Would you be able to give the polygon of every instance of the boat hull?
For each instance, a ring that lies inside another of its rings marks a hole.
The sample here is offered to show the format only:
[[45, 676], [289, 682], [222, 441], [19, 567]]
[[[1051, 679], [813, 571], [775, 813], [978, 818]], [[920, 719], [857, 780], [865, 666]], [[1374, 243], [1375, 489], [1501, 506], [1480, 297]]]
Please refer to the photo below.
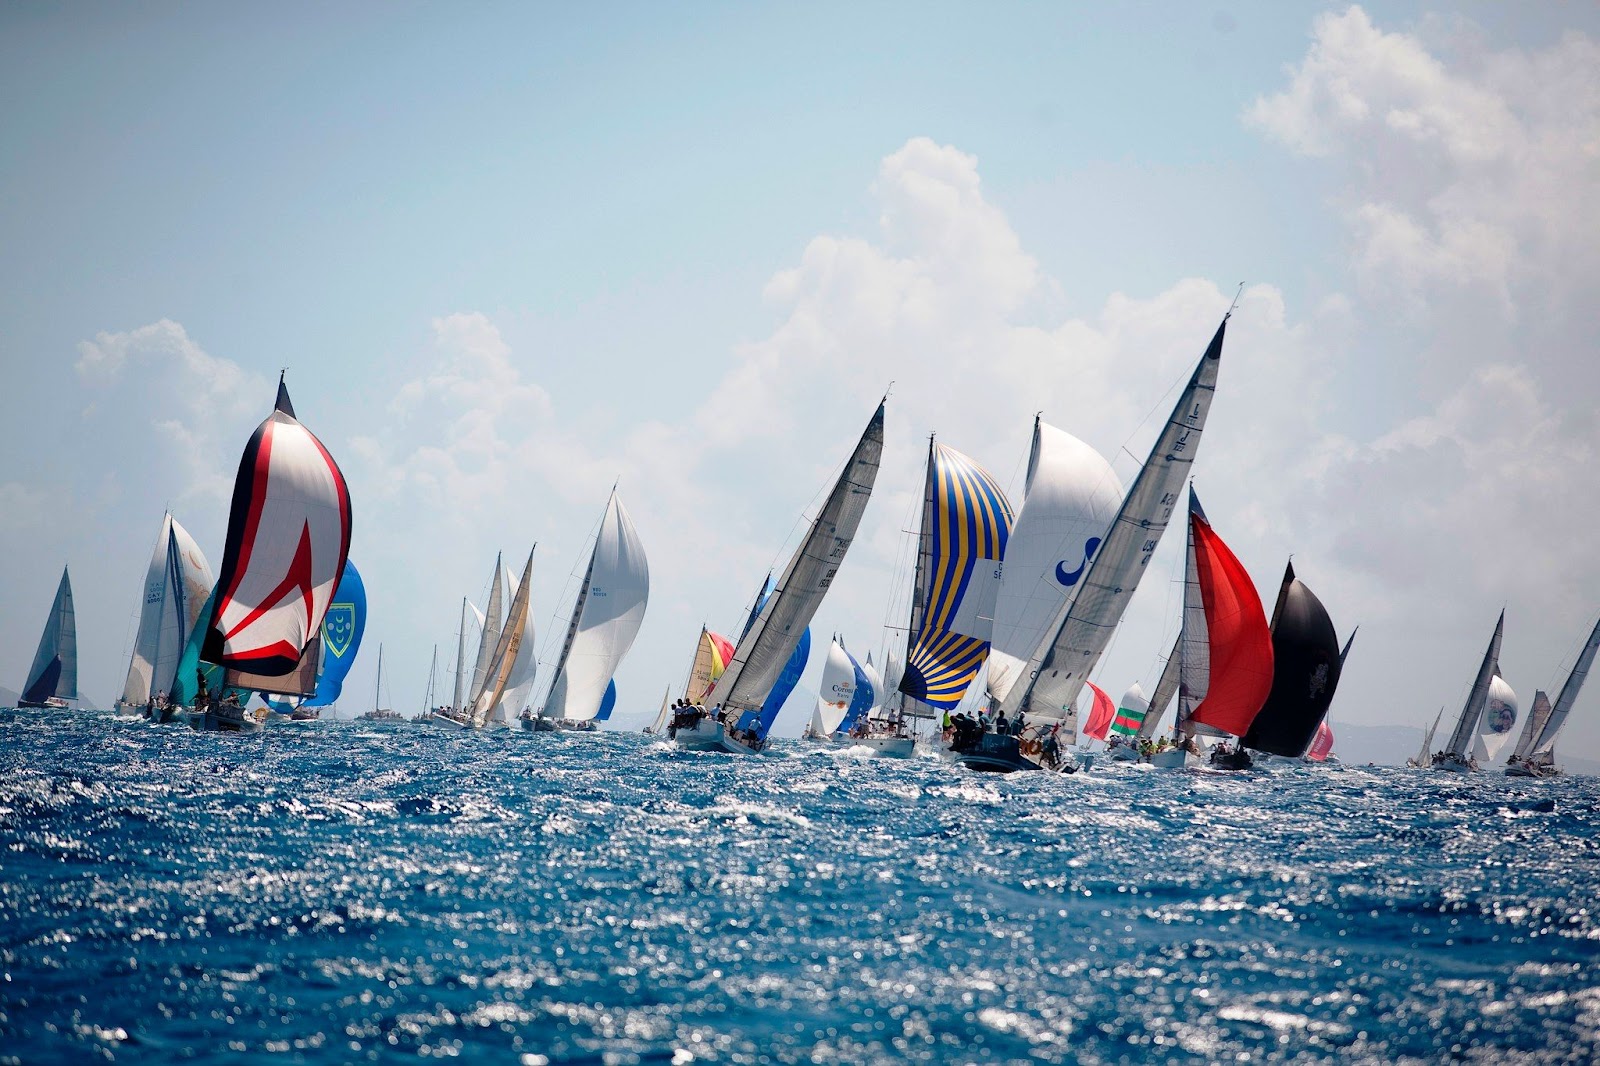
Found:
[[1007, 735], [984, 733], [970, 750], [954, 752], [954, 757], [962, 766], [978, 772], [995, 773], [1008, 773], [1041, 769], [1040, 765], [1022, 756], [1017, 738]]
[[449, 716], [430, 712], [426, 719], [433, 724], [461, 730], [468, 730], [473, 727], [468, 723]]
[[1117, 745], [1106, 748], [1105, 754], [1108, 760], [1116, 762], [1139, 762], [1141, 757], [1137, 749], [1126, 745]]
[[1162, 769], [1182, 769], [1189, 765], [1190, 753], [1180, 748], [1154, 753], [1150, 756], [1148, 762], [1154, 767]]
[[49, 697], [42, 701], [32, 701], [19, 698], [16, 705], [18, 709], [47, 709], [62, 710], [69, 709], [69, 704], [64, 700], [58, 697]]
[[263, 723], [251, 713], [208, 710], [192, 717], [190, 723], [196, 730], [233, 733], [257, 733], [263, 730]]
[[678, 726], [673, 737], [673, 743], [681, 749], [693, 751], [725, 751], [723, 744], [725, 730], [723, 724], [708, 718], [702, 718], [691, 727]]
[[1432, 762], [1432, 768], [1454, 773], [1471, 773], [1476, 771], [1477, 767], [1470, 762], [1448, 754], [1435, 757]]
[[910, 737], [880, 736], [863, 738], [851, 742], [853, 746], [860, 746], [872, 750], [878, 757], [887, 758], [909, 759], [913, 756], [916, 738]]

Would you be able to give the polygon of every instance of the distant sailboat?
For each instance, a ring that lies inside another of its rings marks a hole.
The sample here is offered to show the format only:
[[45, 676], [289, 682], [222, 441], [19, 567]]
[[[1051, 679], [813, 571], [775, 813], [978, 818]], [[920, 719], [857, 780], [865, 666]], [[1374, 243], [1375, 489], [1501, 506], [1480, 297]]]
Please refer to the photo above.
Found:
[[644, 732], [659, 737], [664, 736], [672, 717], [671, 692], [671, 686], [667, 685], [664, 690], [663, 700], [657, 714], [651, 724], [645, 728]]
[[1413, 768], [1427, 768], [1431, 766], [1433, 756], [1432, 743], [1438, 727], [1442, 720], [1444, 709], [1442, 706], [1432, 725], [1425, 729], [1419, 754], [1415, 757], [1407, 760], [1407, 766]]
[[1597, 622], [1561, 689], [1554, 706], [1550, 707], [1543, 691], [1537, 694], [1527, 730], [1506, 770], [1509, 776], [1549, 777], [1562, 773], [1554, 764], [1554, 747], [1560, 732], [1567, 720], [1600, 647], [1600, 622]]
[[527, 630], [530, 609], [531, 573], [534, 551], [530, 552], [493, 653], [487, 665], [483, 683], [467, 709], [466, 724], [473, 729], [483, 729], [509, 686]]
[[766, 745], [762, 709], [789, 663], [848, 552], [872, 492], [882, 454], [884, 405], [880, 403], [818, 514], [774, 589], [737, 644], [731, 663], [704, 698], [711, 706], [711, 714], [674, 728], [675, 740], [682, 747], [756, 754]]
[[1273, 678], [1270, 693], [1242, 741], [1245, 748], [1296, 760], [1307, 753], [1332, 702], [1342, 669], [1342, 655], [1333, 622], [1320, 600], [1297, 578], [1291, 561], [1286, 567], [1272, 616]]
[[[1200, 751], [1197, 737], [1239, 738], [1245, 736], [1266, 700], [1273, 684], [1273, 639], [1256, 590], [1242, 564], [1211, 527], [1192, 488], [1190, 494], [1183, 628], [1180, 643], [1178, 710], [1174, 731], [1174, 750], [1152, 754], [1150, 762], [1159, 767], [1180, 767]], [[1213, 765], [1225, 769], [1246, 769], [1251, 763], [1242, 747], [1220, 744], [1211, 752]]]
[[[1224, 316], [1111, 522], [1102, 542], [1089, 550], [1069, 598], [1062, 600], [1040, 641], [997, 709], [1012, 724], [1022, 715], [1025, 726], [1019, 739], [985, 734], [976, 755], [993, 759], [993, 769], [1029, 769], [1044, 764], [1063, 769], [1072, 768], [1062, 752], [1076, 742], [1076, 702], [1084, 682], [1110, 641], [1179, 502], [1182, 488], [1192, 467], [1214, 396], [1229, 315]], [[978, 766], [970, 756], [962, 761]], [[1029, 752], [1019, 750], [1027, 742]]]
[[169, 512], [165, 514], [145, 579], [139, 624], [123, 693], [113, 705], [119, 715], [168, 716], [180, 661], [214, 583], [212, 571], [199, 547]]
[[836, 633], [830, 643], [824, 663], [819, 692], [810, 723], [802, 735], [803, 739], [830, 743], [842, 723], [855, 695], [857, 670]]
[[537, 717], [524, 713], [524, 727], [593, 728], [611, 680], [637, 636], [648, 604], [649, 571], [643, 543], [614, 487], [607, 503], [552, 677], [551, 686]]
[[377, 663], [377, 673], [374, 685], [374, 696], [373, 709], [359, 716], [360, 720], [373, 721], [396, 721], [403, 720], [404, 716], [394, 710], [381, 707], [381, 690], [383, 671], [383, 646], [380, 642]]
[[[469, 708], [483, 688], [491, 659], [501, 637], [504, 577], [502, 557], [498, 552], [491, 580], [486, 612], [480, 612], [464, 598], [458, 634], [458, 655], [452, 702], [447, 706], [434, 708], [429, 718], [437, 724], [459, 728], [473, 728]], [[467, 638], [467, 612], [469, 607], [481, 625], [478, 651], [469, 675], [466, 658]]]
[[1491, 686], [1498, 673], [1498, 659], [1503, 638], [1504, 614], [1502, 610], [1471, 690], [1457, 720], [1445, 750], [1429, 755], [1429, 766], [1453, 772], [1470, 772], [1479, 768], [1474, 755], [1475, 738], [1480, 720], [1490, 697]]
[[70, 701], [78, 699], [75, 613], [68, 569], [64, 567], [53, 603], [25, 683], [18, 701], [18, 707], [64, 709]]

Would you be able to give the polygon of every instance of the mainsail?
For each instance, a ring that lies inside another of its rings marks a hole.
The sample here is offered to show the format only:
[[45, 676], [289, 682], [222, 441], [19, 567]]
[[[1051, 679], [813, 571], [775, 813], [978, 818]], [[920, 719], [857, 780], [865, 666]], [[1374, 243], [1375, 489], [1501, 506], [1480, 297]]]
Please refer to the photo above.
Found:
[[875, 481], [883, 447], [884, 405], [880, 403], [808, 533], [787, 565], [775, 591], [738, 644], [731, 663], [706, 696], [709, 703], [730, 713], [760, 708], [774, 686], [832, 582], [854, 538]]
[[473, 698], [483, 689], [488, 672], [490, 661], [500, 641], [502, 628], [503, 594], [504, 579], [501, 553], [497, 553], [496, 563], [492, 577], [486, 612], [482, 619], [480, 645], [473, 671], [470, 692]]
[[609, 682], [634, 641], [645, 613], [649, 589], [649, 571], [642, 542], [614, 488], [606, 507], [553, 676], [552, 687], [541, 712], [545, 717], [583, 721], [596, 717]]
[[1209, 524], [1191, 486], [1189, 497], [1189, 530], [1179, 696], [1178, 731], [1188, 736], [1199, 732], [1243, 737], [1262, 707], [1273, 684], [1273, 644], [1270, 630], [1255, 588], [1243, 566]]
[[274, 412], [256, 429], [245, 449], [238, 468], [214, 608], [207, 626], [202, 659], [259, 678], [297, 678], [276, 691], [307, 696], [315, 689], [315, 671], [303, 679], [302, 658], [315, 641], [345, 564], [351, 537], [351, 506], [345, 479], [322, 443], [296, 419], [285, 384], [280, 380]]
[[19, 702], [40, 707], [49, 699], [72, 700], [78, 699], [75, 613], [68, 569], [64, 567], [52, 606], [24, 686]]
[[972, 459], [944, 445], [930, 441], [906, 666], [899, 690], [912, 699], [942, 710], [956, 707], [988, 655], [1000, 567], [1014, 516], [1000, 485]]
[[1026, 670], [1030, 658], [1078, 586], [1123, 501], [1122, 485], [1108, 462], [1092, 446], [1036, 417], [1025, 483], [1025, 497], [1007, 540], [994, 616], [992, 646], [987, 663], [987, 688], [991, 701], [1003, 701]]
[[1442, 706], [1433, 724], [1427, 728], [1424, 734], [1419, 755], [1415, 761], [1417, 766], [1422, 767], [1428, 766], [1432, 757], [1432, 742], [1442, 718], [1444, 711]]
[[166, 512], [147, 572], [137, 634], [121, 701], [126, 707], [146, 706], [154, 694], [171, 698], [178, 666], [215, 579], [201, 549], [171, 514]]
[[1141, 723], [1138, 734], [1141, 738], [1154, 736], [1166, 711], [1178, 691], [1182, 661], [1181, 650], [1183, 636], [1180, 628], [1157, 684], [1148, 712]]
[[505, 692], [492, 711], [492, 717], [508, 725], [519, 717], [525, 710], [536, 679], [538, 662], [536, 651], [534, 611], [530, 608], [526, 613], [521, 641], [513, 661]]
[[1556, 740], [1572, 709], [1600, 647], [1600, 622], [1597, 622], [1561, 689], [1551, 714], [1532, 745], [1529, 757], [1536, 763], [1546, 766], [1553, 766], [1553, 753]]
[[1535, 741], [1541, 734], [1554, 711], [1546, 693], [1542, 690], [1537, 690], [1523, 729], [1508, 763], [1522, 762], [1531, 755]]
[[481, 728], [486, 724], [508, 687], [527, 628], [531, 582], [531, 570], [534, 553], [531, 549], [501, 634], [488, 665], [483, 686], [474, 696], [470, 709], [470, 720], [473, 728]]
[[[1063, 718], [1071, 711], [1084, 682], [1108, 644], [1176, 508], [1182, 486], [1191, 469], [1214, 394], [1228, 319], [1226, 315], [1200, 360], [1081, 580], [1076, 595], [1058, 610], [1054, 624], [1030, 658], [1026, 672], [1027, 684], [1014, 684], [1000, 708], [1009, 718], [1022, 711], [1043, 718]], [[1068, 722], [1058, 734], [1063, 743], [1075, 741], [1075, 724]]]
[[1503, 636], [1504, 614], [1502, 610], [1472, 688], [1455, 725], [1444, 753], [1445, 757], [1465, 764], [1472, 753], [1473, 737], [1483, 710], [1488, 700], [1491, 681], [1498, 674], [1498, 659]]
[[1286, 567], [1272, 618], [1273, 673], [1270, 694], [1242, 740], [1246, 747], [1285, 757], [1296, 758], [1306, 754], [1330, 706], [1341, 674], [1342, 658], [1334, 624], [1319, 599], [1297, 578], [1291, 561]]

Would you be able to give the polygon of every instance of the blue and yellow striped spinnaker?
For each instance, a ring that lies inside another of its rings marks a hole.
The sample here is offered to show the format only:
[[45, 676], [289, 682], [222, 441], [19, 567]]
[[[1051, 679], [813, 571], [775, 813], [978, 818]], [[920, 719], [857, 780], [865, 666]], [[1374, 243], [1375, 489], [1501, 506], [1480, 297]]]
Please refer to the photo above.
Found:
[[920, 619], [915, 619], [901, 691], [936, 708], [955, 708], [989, 653], [1001, 561], [1015, 515], [1003, 491], [988, 472], [970, 458], [941, 444], [932, 444], [923, 517], [919, 594], [921, 601]]

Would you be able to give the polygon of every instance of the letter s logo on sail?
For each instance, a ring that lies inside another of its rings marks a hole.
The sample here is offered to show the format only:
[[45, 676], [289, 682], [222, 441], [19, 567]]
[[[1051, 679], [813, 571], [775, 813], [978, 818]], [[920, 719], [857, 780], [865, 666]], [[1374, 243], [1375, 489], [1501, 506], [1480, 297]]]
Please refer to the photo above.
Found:
[[1082, 562], [1073, 570], [1069, 572], [1065, 567], [1066, 560], [1060, 560], [1055, 569], [1055, 577], [1062, 586], [1070, 588], [1080, 580], [1095, 552], [1102, 542], [1099, 537], [1091, 537], [1086, 542]]

